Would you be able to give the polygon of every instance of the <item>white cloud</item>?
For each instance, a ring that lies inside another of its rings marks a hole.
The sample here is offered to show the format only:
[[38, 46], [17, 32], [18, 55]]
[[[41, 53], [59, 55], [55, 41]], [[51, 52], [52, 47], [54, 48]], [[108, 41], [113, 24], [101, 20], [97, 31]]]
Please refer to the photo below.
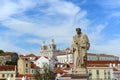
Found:
[[[27, 49], [22, 48], [18, 45], [14, 45], [14, 41], [1, 39], [4, 38], [4, 36], [9, 38], [12, 36], [10, 35], [15, 36], [17, 37], [26, 35], [37, 36], [37, 38], [26, 38], [26, 42], [33, 44], [41, 44], [43, 40], [44, 40], [49, 43], [52, 38], [54, 38], [57, 45], [62, 43], [62, 47], [61, 48], [68, 46], [71, 47], [72, 37], [75, 33], [75, 28], [77, 27], [81, 27], [82, 31], [87, 34], [90, 40], [91, 44], [91, 50], [95, 50], [101, 52], [111, 52], [115, 50], [115, 52], [119, 52], [118, 47], [120, 47], [120, 46], [113, 47], [114, 43], [116, 46], [118, 41], [119, 43], [119, 39], [117, 39], [113, 41], [112, 40], [108, 41], [108, 43], [101, 44], [100, 40], [101, 41], [104, 40], [105, 35], [101, 32], [107, 27], [107, 24], [96, 24], [92, 22], [88, 19], [86, 17], [88, 13], [86, 12], [88, 11], [83, 10], [79, 7], [74, 4], [73, 3], [62, 0], [36, 0], [38, 1], [30, 0], [20, 0], [17, 2], [13, 2], [9, 0], [8, 2], [6, 1], [2, 1], [5, 3], [0, 8], [2, 12], [0, 13], [1, 23], [4, 26], [10, 29], [10, 31], [5, 31], [2, 37], [0, 40], [1, 45], [0, 46], [1, 49], [12, 51], [16, 51], [22, 53], [28, 53]], [[31, 9], [35, 9], [33, 8], [37, 7], [37, 16], [36, 14], [31, 17], [28, 15], [26, 15], [23, 13]], [[35, 51], [33, 47], [34, 46], [31, 46], [31, 50], [29, 52]], [[42, 6], [44, 5], [47, 7], [41, 9], [41, 5]], [[17, 15], [17, 17], [13, 18], [12, 15]], [[41, 10], [44, 14], [43, 15], [39, 14], [41, 13]], [[18, 40], [19, 43], [22, 40]], [[91, 25], [95, 25], [96, 26], [91, 26]], [[37, 21], [37, 22], [34, 21], [38, 20]], [[20, 15], [23, 14], [22, 16]]]
[[9, 18], [14, 15], [18, 14], [22, 14], [22, 12], [26, 11], [28, 9], [35, 7], [36, 4], [37, 6], [37, 1], [31, 0], [20, 0], [16, 1], [8, 0], [1, 0], [0, 3], [0, 19], [1, 21]]
[[99, 44], [95, 45], [93, 44], [92, 46], [94, 50], [95, 50], [101, 53], [105, 53], [112, 54], [118, 56], [120, 56], [119, 52], [120, 54], [120, 45], [117, 44], [120, 42], [120, 37], [119, 39], [115, 39], [107, 41], [104, 42], [98, 45]]
[[16, 13], [16, 11], [17, 5], [12, 2], [8, 1], [8, 2], [2, 0], [0, 4], [0, 20], [2, 20], [8, 18], [10, 16], [12, 16], [10, 15]]
[[57, 1], [59, 2], [56, 2], [52, 4], [51, 5], [47, 10], [48, 13], [51, 14], [59, 14], [67, 16], [75, 16], [80, 10], [80, 8], [69, 2], [61, 1]]
[[118, 0], [114, 1], [116, 0], [100, 0], [102, 1], [97, 1], [97, 3], [101, 5], [105, 8], [119, 8], [120, 6], [120, 1]]
[[[72, 20], [79, 10], [79, 7], [78, 7], [73, 4], [69, 2], [69, 3], [63, 1], [64, 5], [64, 8], [61, 1], [57, 1], [61, 3], [57, 3], [55, 0], [56, 5], [53, 5], [54, 0], [51, 4], [51, 7], [48, 7], [49, 11], [51, 9], [50, 13], [52, 10], [53, 6], [54, 8], [53, 12], [59, 15], [64, 15], [62, 16], [66, 15], [70, 16], [65, 18], [69, 18], [65, 22], [61, 24], [62, 23], [59, 23], [55, 25], [49, 24], [49, 22], [47, 23], [46, 24], [47, 20], [43, 23], [41, 25], [41, 21], [40, 23], [34, 23], [32, 22], [33, 20], [29, 18], [29, 15], [25, 16], [28, 19], [19, 19], [19, 15], [18, 18], [13, 18], [10, 16], [17, 14], [17, 15], [22, 13], [23, 15], [24, 13], [24, 12], [30, 8], [31, 8], [32, 3], [31, 2], [27, 3], [26, 1], [20, 0], [18, 3], [9, 1], [10, 2], [5, 2], [5, 4], [12, 4], [10, 9], [9, 10], [9, 14], [0, 15], [1, 16], [5, 19], [2, 20], [2, 25], [10, 29], [10, 30], [4, 32], [6, 33], [2, 35], [5, 35], [1, 37], [8, 36], [9, 39], [12, 35], [14, 38], [15, 34], [17, 37], [17, 34], [19, 39], [19, 36], [26, 35], [28, 34], [33, 36], [42, 37], [47, 40], [49, 40], [46, 38], [55, 38], [56, 42], [58, 41], [58, 45], [60, 43], [65, 43], [69, 42], [70, 44], [70, 36], [73, 32], [71, 24], [72, 26], [73, 24], [73, 20]], [[18, 52], [22, 53], [22, 52], [26, 53], [28, 51], [26, 51], [23, 49], [18, 45], [14, 44], [15, 43], [10, 41], [12, 40], [5, 41], [7, 40], [0, 41], [3, 42], [3, 45], [1, 45], [1, 49], [12, 51], [16, 50]], [[41, 39], [40, 41], [36, 39], [31, 39], [29, 38], [25, 40], [30, 43], [34, 43], [36, 44], [41, 43]], [[6, 5], [4, 5], [4, 6], [7, 11], [7, 7], [10, 7]], [[37, 16], [45, 18], [44, 17], [42, 14], [41, 16]], [[20, 18], [24, 18], [24, 16], [20, 16]], [[52, 18], [48, 18], [50, 19], [51, 22], [52, 20]], [[29, 52], [32, 50], [34, 51], [36, 51], [31, 48], [31, 50]], [[48, 11], [45, 11], [46, 15]], [[38, 5], [34, 5], [32, 7], [36, 6]], [[61, 20], [57, 19], [59, 20], [57, 21], [63, 21]], [[17, 39], [18, 40], [17, 42], [21, 41]], [[64, 9], [64, 11], [61, 10]], [[71, 11], [72, 8], [72, 13]], [[4, 10], [3, 13], [5, 12]], [[3, 17], [6, 16], [8, 17]], [[14, 3], [14, 7], [13, 5]], [[29, 47], [28, 49], [30, 49]], [[58, 5], [60, 6], [57, 6]], [[57, 25], [59, 26], [56, 26]]]

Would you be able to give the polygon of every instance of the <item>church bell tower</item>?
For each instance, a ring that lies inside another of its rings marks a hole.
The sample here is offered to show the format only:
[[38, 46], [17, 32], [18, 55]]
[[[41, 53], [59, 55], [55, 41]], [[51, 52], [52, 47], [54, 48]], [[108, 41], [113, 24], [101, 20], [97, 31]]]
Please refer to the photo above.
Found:
[[46, 45], [44, 40], [43, 43], [41, 45], [40, 52], [40, 56], [44, 56], [49, 58], [50, 59], [54, 58], [57, 54], [58, 53], [56, 49], [56, 45], [54, 41], [54, 40], [53, 38], [49, 44], [49, 47], [46, 46], [48, 45]]
[[49, 45], [51, 51], [52, 50], [56, 50], [56, 43], [55, 45], [54, 40], [53, 38]]
[[44, 40], [41, 46], [41, 52], [43, 50], [47, 50], [47, 44], [46, 46], [45, 42]]

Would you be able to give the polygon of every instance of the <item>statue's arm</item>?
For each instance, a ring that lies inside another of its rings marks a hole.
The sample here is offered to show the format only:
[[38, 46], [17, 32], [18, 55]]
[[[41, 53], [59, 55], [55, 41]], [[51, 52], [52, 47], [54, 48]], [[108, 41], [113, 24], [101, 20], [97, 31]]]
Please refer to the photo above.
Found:
[[72, 44], [72, 48], [73, 54], [76, 50], [76, 45], [75, 36], [73, 36]]
[[87, 35], [85, 35], [86, 44], [87, 50], [90, 48], [90, 43]]

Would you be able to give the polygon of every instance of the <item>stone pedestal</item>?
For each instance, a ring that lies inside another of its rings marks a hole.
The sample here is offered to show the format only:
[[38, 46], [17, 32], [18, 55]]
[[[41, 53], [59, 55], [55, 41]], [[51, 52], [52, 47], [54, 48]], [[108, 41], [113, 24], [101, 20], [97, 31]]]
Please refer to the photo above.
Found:
[[71, 77], [72, 80], [89, 80], [89, 75], [86, 70], [88, 69], [84, 69], [76, 68], [78, 69], [74, 69], [72, 72]]

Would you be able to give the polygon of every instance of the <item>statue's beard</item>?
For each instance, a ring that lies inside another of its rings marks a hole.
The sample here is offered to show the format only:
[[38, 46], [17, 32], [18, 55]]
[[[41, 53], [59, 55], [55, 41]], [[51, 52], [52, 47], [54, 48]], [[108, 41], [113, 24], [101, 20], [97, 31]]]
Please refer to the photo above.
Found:
[[81, 32], [77, 32], [77, 34], [81, 34]]

